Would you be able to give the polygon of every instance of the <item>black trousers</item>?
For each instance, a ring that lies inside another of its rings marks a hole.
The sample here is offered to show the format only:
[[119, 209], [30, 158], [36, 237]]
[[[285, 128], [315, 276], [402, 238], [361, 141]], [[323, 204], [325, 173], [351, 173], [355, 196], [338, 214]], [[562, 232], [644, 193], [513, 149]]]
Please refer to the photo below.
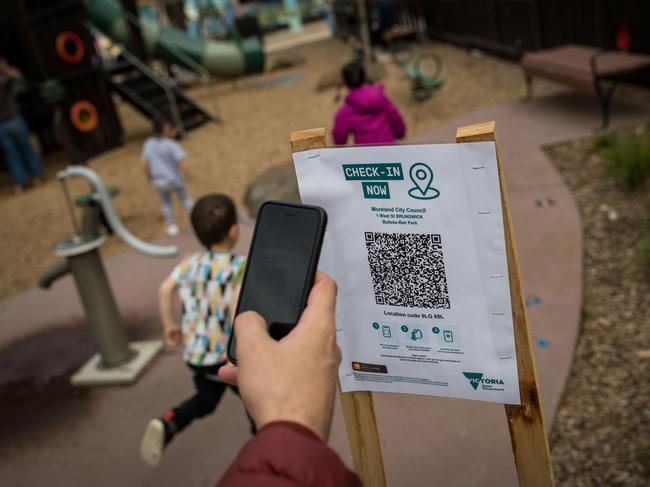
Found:
[[[233, 392], [239, 396], [239, 391], [237, 387], [220, 382], [217, 378], [218, 369], [225, 364], [223, 362], [215, 365], [204, 367], [198, 367], [187, 364], [193, 372], [193, 380], [195, 385], [196, 393], [191, 397], [173, 409], [173, 421], [175, 426], [176, 432], [179, 432], [188, 426], [194, 420], [210, 414], [216, 409], [226, 388], [230, 388]], [[254, 435], [256, 430], [253, 420], [247, 413], [251, 426], [251, 431]]]

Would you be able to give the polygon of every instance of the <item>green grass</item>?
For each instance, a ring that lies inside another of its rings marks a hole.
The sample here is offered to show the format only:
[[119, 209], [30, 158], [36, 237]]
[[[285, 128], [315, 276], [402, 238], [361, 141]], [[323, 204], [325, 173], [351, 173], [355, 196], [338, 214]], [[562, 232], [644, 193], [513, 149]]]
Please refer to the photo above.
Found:
[[608, 171], [620, 186], [627, 190], [633, 190], [643, 187], [650, 178], [650, 131], [646, 128], [638, 131], [604, 135], [595, 139], [592, 145], [592, 150], [601, 156]]

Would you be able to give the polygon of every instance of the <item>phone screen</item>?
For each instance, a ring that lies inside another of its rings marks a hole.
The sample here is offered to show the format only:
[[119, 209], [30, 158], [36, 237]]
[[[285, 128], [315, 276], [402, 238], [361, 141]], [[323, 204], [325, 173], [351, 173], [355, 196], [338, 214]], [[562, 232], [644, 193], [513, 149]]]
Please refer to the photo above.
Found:
[[[295, 325], [304, 307], [314, 279], [326, 221], [326, 214], [322, 208], [271, 202], [263, 205], [259, 214], [248, 259], [246, 271], [237, 309], [237, 314], [247, 311], [256, 311], [266, 320], [271, 336], [278, 339], [286, 335]], [[235, 359], [234, 329], [228, 352], [231, 359]]]

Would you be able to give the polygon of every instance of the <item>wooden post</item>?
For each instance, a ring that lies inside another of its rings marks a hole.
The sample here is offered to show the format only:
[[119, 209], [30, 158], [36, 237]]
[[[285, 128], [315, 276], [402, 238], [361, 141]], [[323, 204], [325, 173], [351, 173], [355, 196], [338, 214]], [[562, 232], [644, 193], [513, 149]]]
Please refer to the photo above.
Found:
[[366, 71], [366, 75], [369, 75], [372, 62], [372, 47], [370, 38], [367, 9], [366, 0], [356, 0], [356, 6], [359, 25], [359, 30], [364, 57], [363, 64]]
[[[387, 485], [372, 396], [371, 392], [340, 393], [342, 410], [344, 415], [348, 439], [352, 455], [354, 468], [365, 487], [383, 487]], [[293, 152], [297, 152], [326, 147], [324, 127], [323, 128], [293, 132], [290, 139]]]
[[521, 405], [505, 405], [505, 409], [520, 487], [553, 487], [554, 481], [551, 460], [540, 401], [535, 362], [521, 283], [519, 264], [504, 176], [497, 143], [495, 121], [457, 128], [456, 142], [495, 141], [498, 167], [510, 288], [514, 332], [519, 382]]

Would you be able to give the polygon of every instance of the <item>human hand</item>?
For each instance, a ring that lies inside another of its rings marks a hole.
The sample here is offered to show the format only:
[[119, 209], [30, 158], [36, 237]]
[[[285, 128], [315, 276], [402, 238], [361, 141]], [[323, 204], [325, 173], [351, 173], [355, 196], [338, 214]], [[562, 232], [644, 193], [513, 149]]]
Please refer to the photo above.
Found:
[[182, 335], [181, 328], [175, 324], [169, 325], [164, 325], [164, 336], [166, 345], [170, 347], [178, 347], [182, 342]]
[[336, 344], [334, 314], [336, 295], [336, 284], [327, 276], [319, 271], [309, 296], [308, 303], [295, 328], [283, 339], [276, 341], [268, 334], [266, 323], [260, 315], [254, 312], [240, 314], [235, 321], [238, 367], [228, 364], [219, 370], [219, 376], [225, 382], [239, 385], [241, 396], [258, 429], [271, 422], [280, 420], [297, 422], [310, 429], [325, 441], [329, 435], [336, 388], [337, 370], [340, 359], [340, 352]]

